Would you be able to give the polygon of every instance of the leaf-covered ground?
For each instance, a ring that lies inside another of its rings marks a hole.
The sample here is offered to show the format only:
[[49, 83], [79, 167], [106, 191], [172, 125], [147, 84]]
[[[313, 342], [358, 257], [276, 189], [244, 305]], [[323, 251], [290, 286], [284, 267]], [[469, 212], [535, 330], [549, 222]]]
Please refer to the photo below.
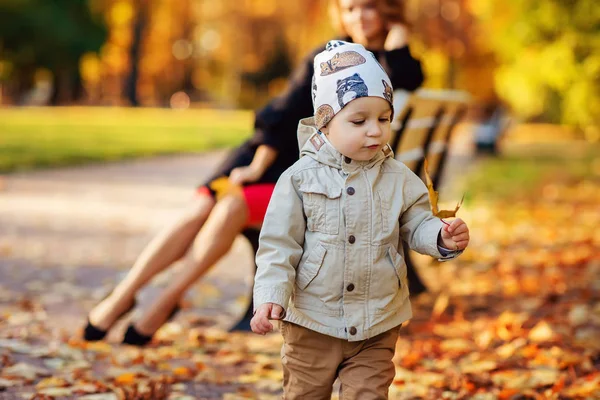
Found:
[[[599, 399], [600, 395], [600, 166], [598, 160], [577, 164], [569, 159], [532, 165], [517, 160], [479, 161], [475, 173], [464, 183], [469, 195], [458, 215], [470, 223], [472, 244], [460, 259], [441, 265], [420, 257], [419, 267], [436, 294], [422, 296], [414, 302], [415, 317], [403, 330], [395, 359], [397, 370], [390, 399]], [[87, 312], [123, 272], [147, 238], [143, 224], [132, 226], [112, 222], [110, 213], [92, 221], [77, 217], [82, 230], [65, 216], [78, 211], [71, 210], [61, 219], [53, 219], [19, 224], [4, 211], [0, 216], [13, 229], [0, 228], [0, 279], [0, 399], [260, 399], [279, 399], [281, 382], [279, 355], [281, 340], [277, 333], [266, 336], [226, 332], [227, 322], [243, 310], [243, 295], [249, 282], [226, 270], [238, 261], [229, 259], [218, 268], [225, 271], [214, 275], [191, 291], [183, 314], [160, 330], [153, 345], [142, 350], [117, 344], [124, 323], [119, 324], [107, 343], [86, 344], [78, 338]], [[93, 235], [88, 228], [106, 222], [113, 239]], [[4, 192], [10, 194], [12, 186], [9, 181]], [[146, 296], [163, 283], [159, 280]], [[4, 206], [17, 204], [6, 200]]]

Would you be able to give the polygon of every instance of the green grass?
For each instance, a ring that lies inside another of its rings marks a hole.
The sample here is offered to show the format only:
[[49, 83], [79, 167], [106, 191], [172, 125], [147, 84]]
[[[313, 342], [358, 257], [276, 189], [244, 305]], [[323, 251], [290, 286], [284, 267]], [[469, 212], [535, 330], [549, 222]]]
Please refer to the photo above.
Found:
[[248, 111], [187, 110], [155, 109], [62, 107], [58, 108], [14, 108], [0, 109], [0, 173], [43, 167], [52, 167], [150, 156], [164, 154], [199, 152], [238, 145], [251, 135], [253, 114]]
[[518, 151], [512, 151], [502, 156], [483, 160], [474, 171], [467, 176], [460, 185], [466, 189], [465, 203], [469, 203], [479, 198], [507, 198], [518, 197], [529, 194], [536, 194], [541, 186], [548, 181], [569, 181], [600, 176], [600, 160], [597, 155], [600, 154], [600, 145], [574, 143], [548, 146], [537, 145], [524, 147]]

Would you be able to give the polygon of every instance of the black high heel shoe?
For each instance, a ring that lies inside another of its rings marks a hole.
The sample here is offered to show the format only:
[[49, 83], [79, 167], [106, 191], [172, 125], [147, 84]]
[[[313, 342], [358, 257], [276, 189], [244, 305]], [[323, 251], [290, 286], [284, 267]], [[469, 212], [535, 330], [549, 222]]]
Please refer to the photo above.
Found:
[[[87, 324], [85, 325], [83, 337], [85, 341], [99, 341], [104, 339], [108, 332], [116, 322], [122, 318], [134, 309], [137, 303], [138, 302], [134, 299], [132, 305], [117, 317], [111, 326], [105, 330], [103, 330], [93, 325], [90, 321], [88, 316]], [[106, 296], [102, 301], [106, 299], [109, 296]]]
[[[130, 324], [127, 329], [123, 338], [122, 343], [123, 344], [133, 345], [138, 346], [144, 346], [149, 343], [152, 339], [154, 335], [146, 335], [141, 333], [135, 328], [134, 324]], [[176, 305], [167, 318], [166, 322], [172, 320], [181, 309], [180, 305]]]

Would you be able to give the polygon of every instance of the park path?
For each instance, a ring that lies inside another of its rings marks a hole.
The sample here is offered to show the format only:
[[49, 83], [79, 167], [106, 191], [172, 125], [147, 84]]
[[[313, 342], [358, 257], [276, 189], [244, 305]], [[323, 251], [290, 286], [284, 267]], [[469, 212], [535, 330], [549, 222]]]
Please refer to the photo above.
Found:
[[[54, 293], [49, 312], [62, 316], [51, 323], [57, 327], [80, 325], [89, 306], [88, 301], [103, 295], [127, 270], [154, 233], [175, 216], [188, 204], [194, 193], [194, 187], [205, 178], [226, 153], [222, 151], [203, 154], [174, 156], [13, 174], [2, 178], [0, 197], [0, 282], [14, 294], [32, 296], [45, 290]], [[251, 271], [250, 254], [246, 243], [240, 238], [229, 256], [218, 265], [208, 277], [204, 286], [211, 294], [208, 298], [223, 300], [230, 319], [244, 304], [236, 305], [236, 299], [247, 293]], [[142, 304], [153, 294], [151, 289], [142, 295]], [[154, 286], [160, 286], [168, 277], [168, 273], [156, 282]], [[203, 289], [202, 284], [189, 296], [192, 303], [194, 294]], [[73, 298], [85, 299], [79, 302], [71, 302]], [[228, 290], [218, 290], [226, 286]]]

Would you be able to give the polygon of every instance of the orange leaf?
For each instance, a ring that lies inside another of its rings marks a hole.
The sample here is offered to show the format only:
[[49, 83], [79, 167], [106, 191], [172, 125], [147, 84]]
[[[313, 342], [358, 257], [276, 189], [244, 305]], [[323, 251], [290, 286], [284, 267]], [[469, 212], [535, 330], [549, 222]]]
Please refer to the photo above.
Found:
[[519, 392], [517, 389], [502, 389], [498, 395], [498, 400], [507, 400], [509, 399]]
[[189, 368], [184, 366], [181, 366], [174, 369], [173, 370], [173, 374], [179, 376], [191, 376], [195, 375], [195, 372]]
[[216, 192], [216, 197], [218, 201], [226, 195], [237, 195], [242, 196], [242, 191], [241, 186], [236, 184], [232, 184], [227, 177], [222, 177], [216, 179], [209, 183], [209, 187]]
[[464, 195], [460, 202], [459, 202], [454, 210], [438, 210], [438, 201], [439, 193], [434, 190], [432, 181], [429, 175], [428, 170], [428, 162], [426, 158], [424, 160], [424, 169], [426, 181], [432, 213], [435, 216], [441, 219], [447, 218], [456, 217], [456, 213], [462, 205], [464, 199]]
[[134, 383], [136, 378], [136, 374], [134, 373], [123, 373], [115, 378], [115, 383], [119, 384], [123, 384], [126, 385]]

